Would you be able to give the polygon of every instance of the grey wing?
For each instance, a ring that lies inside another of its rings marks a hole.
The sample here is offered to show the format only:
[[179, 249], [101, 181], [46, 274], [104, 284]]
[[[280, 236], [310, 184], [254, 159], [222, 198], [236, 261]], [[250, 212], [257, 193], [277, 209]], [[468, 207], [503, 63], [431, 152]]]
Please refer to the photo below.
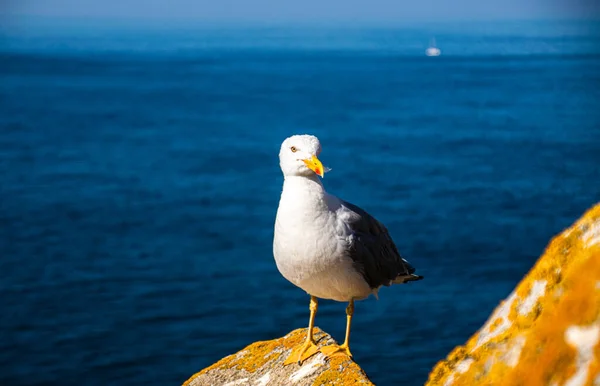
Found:
[[415, 268], [407, 261], [401, 257], [385, 226], [361, 208], [348, 202], [342, 201], [342, 206], [353, 213], [347, 223], [353, 233], [351, 239], [349, 254], [353, 261], [354, 265], [361, 273], [371, 288], [377, 288], [383, 285], [389, 286], [394, 283], [402, 283], [422, 279], [422, 277], [414, 274]]

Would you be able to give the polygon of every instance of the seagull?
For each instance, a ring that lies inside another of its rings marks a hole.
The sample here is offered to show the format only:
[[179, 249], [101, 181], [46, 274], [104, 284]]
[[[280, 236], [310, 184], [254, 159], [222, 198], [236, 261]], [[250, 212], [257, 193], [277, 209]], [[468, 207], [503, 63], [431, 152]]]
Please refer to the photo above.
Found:
[[[414, 274], [415, 268], [401, 257], [385, 226], [361, 208], [326, 192], [321, 181], [326, 171], [318, 157], [321, 151], [321, 144], [317, 137], [310, 135], [294, 135], [284, 140], [279, 152], [280, 166], [284, 176], [284, 182], [274, 227], [273, 252], [277, 268], [284, 278], [310, 295], [310, 313], [306, 341], [294, 350], [283, 364], [301, 363], [319, 351], [329, 358], [342, 354], [352, 357], [349, 345], [350, 328], [354, 309], [354, 301], [367, 299], [372, 293], [376, 298], [380, 287], [420, 280], [422, 276]], [[318, 348], [313, 335], [314, 320], [317, 312], [319, 298], [348, 303], [345, 339], [342, 345], [336, 344]]]

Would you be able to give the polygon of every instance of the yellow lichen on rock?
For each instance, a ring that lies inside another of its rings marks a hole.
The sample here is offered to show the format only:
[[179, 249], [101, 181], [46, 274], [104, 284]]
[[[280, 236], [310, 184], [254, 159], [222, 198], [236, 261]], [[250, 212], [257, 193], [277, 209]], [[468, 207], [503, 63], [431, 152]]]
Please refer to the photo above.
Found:
[[534, 386], [539, 385], [600, 386], [600, 205], [596, 205], [571, 227], [552, 240], [541, 258], [505, 301], [501, 303], [481, 329], [463, 346], [459, 346], [444, 360], [438, 363], [430, 374], [427, 385], [508, 385]]
[[[346, 385], [350, 384], [363, 385], [373, 385], [360, 367], [347, 356], [337, 356], [327, 360], [319, 353], [305, 361], [301, 366], [296, 364], [284, 366], [283, 363], [294, 347], [302, 344], [306, 336], [306, 329], [298, 329], [281, 338], [253, 343], [237, 353], [224, 358], [194, 375], [184, 383], [184, 386], [193, 386], [208, 385], [212, 386], [225, 385], [256, 385], [260, 386], [293, 385]], [[335, 343], [331, 337], [315, 327], [315, 338], [319, 346]]]

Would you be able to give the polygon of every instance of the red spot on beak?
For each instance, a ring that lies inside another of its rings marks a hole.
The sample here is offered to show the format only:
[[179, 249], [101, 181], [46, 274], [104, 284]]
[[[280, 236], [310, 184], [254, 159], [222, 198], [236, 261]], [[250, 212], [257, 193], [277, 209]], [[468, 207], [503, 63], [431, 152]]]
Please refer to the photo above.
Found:
[[321, 173], [320, 168], [316, 167], [318, 168], [315, 168], [315, 173], [319, 175], [321, 175]]

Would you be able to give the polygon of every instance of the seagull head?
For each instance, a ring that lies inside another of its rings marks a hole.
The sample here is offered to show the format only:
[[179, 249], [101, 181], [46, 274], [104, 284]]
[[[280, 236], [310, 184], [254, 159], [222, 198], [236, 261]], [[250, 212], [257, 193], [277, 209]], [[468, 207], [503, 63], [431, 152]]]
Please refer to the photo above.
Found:
[[318, 175], [323, 177], [325, 172], [329, 171], [329, 168], [324, 168], [321, 162], [317, 157], [321, 151], [321, 146], [317, 137], [310, 135], [294, 135], [284, 140], [281, 146], [279, 155], [281, 168], [284, 176], [305, 176]]

